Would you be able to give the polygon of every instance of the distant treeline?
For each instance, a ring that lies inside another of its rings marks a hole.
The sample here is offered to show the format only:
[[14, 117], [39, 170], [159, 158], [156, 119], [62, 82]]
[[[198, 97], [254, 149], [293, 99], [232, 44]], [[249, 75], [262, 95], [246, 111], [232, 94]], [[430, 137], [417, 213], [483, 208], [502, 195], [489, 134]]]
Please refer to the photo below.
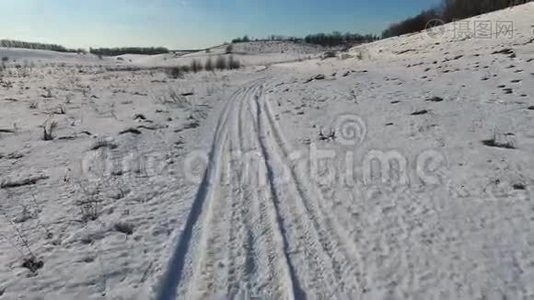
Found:
[[116, 56], [126, 54], [140, 54], [151, 55], [169, 53], [169, 49], [162, 47], [123, 47], [121, 48], [90, 48], [90, 53], [101, 56]]
[[241, 37], [236, 38], [232, 40], [232, 43], [239, 43], [250, 42], [251, 40], [246, 34], [245, 36], [241, 38]]
[[204, 64], [198, 60], [192, 60], [189, 66], [187, 65], [177, 66], [165, 68], [167, 74], [171, 77], [175, 79], [179, 78], [183, 78], [186, 73], [192, 72], [196, 73], [204, 70], [212, 72], [226, 70], [232, 70], [241, 68], [241, 64], [239, 60], [234, 59], [232, 55], [228, 56], [227, 58], [219, 54], [214, 62], [211, 56], [206, 60]]
[[351, 44], [371, 42], [379, 39], [379, 37], [374, 35], [369, 34], [365, 35], [349, 33], [342, 34], [338, 32], [332, 32], [334, 33], [327, 34], [321, 33], [309, 35], [304, 38], [304, 42], [312, 44], [317, 44], [323, 46], [332, 46], [347, 45]]
[[11, 40], [7, 40], [3, 39], [5, 40], [0, 40], [0, 47], [13, 48], [35, 49], [42, 50], [47, 50], [61, 52], [83, 53], [87, 52], [83, 49], [69, 49], [60, 45], [54, 44], [37, 43], [31, 42], [27, 42]]
[[426, 10], [415, 16], [391, 25], [382, 33], [382, 37], [385, 38], [410, 33], [417, 32], [425, 29], [431, 20], [438, 19], [445, 23], [467, 18], [520, 4], [524, 4], [533, 0], [442, 0], [442, 2], [439, 6]]
[[[303, 38], [274, 35], [269, 36], [267, 39], [254, 39], [254, 41], [266, 40], [271, 41], [285, 41], [302, 42], [324, 46], [336, 46], [349, 45], [358, 43], [362, 43], [374, 41], [379, 39], [379, 37], [371, 34], [363, 35], [355, 33], [347, 33], [343, 34], [339, 32], [334, 32], [332, 33], [324, 33], [310, 34]], [[233, 39], [231, 43], [238, 43], [249, 42], [253, 40], [247, 36], [243, 36], [245, 37]]]
[[240, 37], [236, 38], [231, 41], [233, 43], [241, 43], [255, 41], [286, 41], [303, 42], [303, 38], [293, 37], [289, 36], [275, 35], [271, 35], [266, 38], [250, 38], [249, 36], [245, 35], [244, 37]]
[[[96, 55], [105, 56], [114, 56], [126, 54], [145, 54], [149, 55], [167, 53], [171, 52], [166, 48], [162, 47], [123, 47], [121, 48], [90, 48], [89, 52]], [[47, 50], [60, 52], [79, 53], [86, 53], [86, 49], [70, 49], [60, 45], [55, 44], [51, 44], [28, 42], [9, 40], [3, 39], [5, 40], [0, 40], [0, 47], [13, 48], [36, 49], [43, 50]]]

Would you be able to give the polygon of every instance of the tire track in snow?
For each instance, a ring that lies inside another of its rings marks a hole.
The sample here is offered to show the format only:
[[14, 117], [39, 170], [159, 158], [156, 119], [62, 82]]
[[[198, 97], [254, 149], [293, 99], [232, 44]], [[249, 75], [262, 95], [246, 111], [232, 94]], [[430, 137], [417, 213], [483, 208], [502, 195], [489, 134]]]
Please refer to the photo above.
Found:
[[[242, 171], [235, 163], [236, 156], [242, 155], [240, 152], [241, 135], [238, 121], [233, 123], [233, 127], [230, 143], [230, 154], [229, 167], [230, 173], [228, 177], [231, 193], [231, 197], [235, 199], [232, 206], [232, 210], [230, 232], [232, 242], [229, 246], [229, 264], [227, 278], [227, 291], [226, 295], [231, 298], [238, 294], [242, 288], [243, 276], [242, 266], [247, 263], [248, 253], [243, 253], [244, 249], [251, 248], [248, 238], [244, 235], [249, 233], [243, 230], [248, 230], [247, 223], [247, 208], [243, 206], [244, 190], [241, 184]], [[239, 111], [239, 119], [241, 116], [241, 111]]]
[[[268, 203], [272, 208], [275, 213], [273, 217], [276, 224], [279, 230], [280, 235], [278, 237], [283, 246], [285, 258], [287, 262], [288, 271], [288, 275], [290, 279], [293, 299], [307, 299], [306, 294], [301, 285], [297, 276], [295, 262], [291, 260], [291, 247], [292, 239], [295, 235], [290, 233], [291, 229], [285, 226], [292, 224], [282, 217], [283, 213], [281, 206], [280, 194], [275, 183], [276, 179], [276, 171], [271, 161], [267, 150], [267, 146], [263, 140], [261, 133], [262, 131], [262, 125], [257, 105], [252, 107], [254, 127], [254, 131], [260, 150], [261, 156], [261, 160], [264, 164], [266, 173], [268, 186], [264, 188], [259, 187], [258, 195], [260, 199], [264, 199], [260, 203]], [[259, 94], [255, 95], [254, 104], [256, 104], [261, 92]]]
[[[254, 281], [252, 292], [266, 292], [276, 298], [295, 299], [293, 280], [289, 273], [289, 263], [283, 247], [283, 241], [273, 208], [254, 191], [254, 186], [243, 186], [243, 174], [237, 174], [238, 182], [231, 177], [227, 183], [223, 181], [222, 174], [227, 173], [233, 175], [234, 168], [231, 153], [236, 146], [238, 151], [242, 151], [244, 136], [250, 127], [243, 118], [244, 107], [247, 100], [255, 95], [260, 85], [254, 83], [236, 91], [228, 101], [217, 123], [209, 157], [209, 162], [193, 203], [191, 211], [180, 235], [165, 274], [161, 281], [156, 299], [174, 299], [178, 298], [203, 299], [215, 296], [228, 296], [234, 294], [241, 286], [241, 280]], [[248, 194], [244, 195], [235, 194], [235, 190], [246, 190]], [[255, 143], [253, 135], [248, 143]], [[259, 267], [251, 269], [251, 264]], [[233, 136], [237, 135], [237, 142]], [[223, 170], [226, 165], [229, 169]]]
[[238, 103], [238, 115], [234, 118], [233, 127], [230, 143], [230, 151], [232, 157], [230, 161], [230, 180], [232, 195], [237, 200], [233, 209], [231, 222], [236, 225], [231, 226], [235, 242], [230, 245], [230, 267], [228, 271], [227, 286], [228, 289], [227, 296], [233, 297], [239, 294], [243, 289], [255, 291], [254, 287], [250, 287], [251, 278], [254, 273], [262, 273], [257, 262], [257, 246], [254, 242], [255, 239], [253, 225], [257, 220], [250, 202], [251, 192], [244, 180], [246, 180], [242, 164], [242, 158], [244, 154], [244, 144], [247, 130], [243, 128], [243, 121], [245, 117], [243, 113], [244, 102], [256, 92], [254, 87], [251, 93]]
[[[228, 101], [218, 121], [209, 156], [209, 163], [197, 193], [189, 216], [179, 238], [165, 276], [162, 281], [157, 299], [175, 299], [177, 295], [190, 299], [203, 299], [215, 296], [235, 296], [245, 288], [249, 294], [286, 299], [305, 299], [309, 297], [330, 297], [336, 293], [336, 287], [340, 284], [343, 291], [357, 292], [357, 284], [344, 281], [343, 267], [352, 264], [347, 248], [356, 251], [347, 233], [334, 222], [318, 198], [313, 197], [300, 176], [291, 167], [288, 157], [290, 151], [262, 94], [263, 84], [261, 80], [252, 83], [234, 93]], [[259, 167], [258, 174], [266, 176], [264, 185], [245, 182], [250, 178], [234, 160], [233, 154], [242, 155], [250, 150], [257, 150]], [[289, 183], [279, 181], [289, 169]], [[223, 180], [222, 173], [229, 174], [227, 180]]]
[[[292, 276], [290, 263], [284, 245], [283, 229], [278, 221], [276, 208], [272, 202], [259, 190], [261, 179], [249, 173], [240, 173], [243, 177], [239, 179], [245, 192], [242, 206], [247, 212], [245, 228], [247, 239], [247, 256], [242, 267], [244, 279], [248, 286], [248, 291], [251, 296], [266, 297], [274, 299], [295, 299], [295, 288], [298, 284]], [[250, 103], [260, 90], [262, 85], [260, 81], [256, 86], [253, 97], [247, 97], [241, 104], [238, 125], [241, 129], [242, 134], [239, 138], [240, 151], [247, 156], [244, 162], [246, 167], [250, 167], [248, 159], [252, 153], [254, 161], [257, 165], [252, 166], [247, 172], [256, 171], [256, 176], [260, 176], [266, 171], [262, 168], [263, 160], [256, 156], [259, 147], [255, 129], [254, 116], [250, 114]], [[245, 180], [254, 180], [246, 183]]]
[[217, 184], [218, 188], [207, 210], [208, 216], [203, 224], [203, 228], [198, 247], [198, 254], [194, 262], [195, 267], [191, 276], [187, 290], [187, 299], [204, 299], [212, 297], [223, 297], [228, 295], [228, 276], [236, 260], [240, 260], [240, 253], [233, 248], [241, 246], [236, 238], [236, 233], [241, 225], [236, 219], [238, 215], [239, 206], [238, 197], [234, 197], [233, 190], [235, 186], [232, 180], [234, 169], [232, 169], [232, 147], [235, 140], [234, 136], [240, 132], [236, 131], [235, 120], [239, 120], [239, 111], [240, 103], [254, 93], [254, 86], [247, 86], [242, 93], [238, 93], [235, 97], [229, 100], [232, 104], [231, 112], [228, 117], [230, 120], [227, 125], [230, 139], [227, 139], [223, 153], [223, 159], [221, 163], [222, 174]]
[[[228, 117], [231, 111], [232, 105], [232, 101], [228, 101], [223, 109], [218, 121], [208, 157], [208, 164], [192, 204], [191, 210], [178, 238], [166, 270], [158, 288], [156, 299], [161, 300], [176, 299], [179, 288], [182, 282], [184, 270], [195, 232], [194, 231], [197, 224], [202, 215], [204, 203], [213, 196], [214, 190], [213, 186], [219, 181], [220, 173], [220, 162], [222, 154], [227, 138], [227, 127]], [[241, 88], [233, 94], [231, 98], [233, 98], [243, 90]]]
[[314, 187], [313, 183], [307, 183], [304, 179], [306, 177], [299, 173], [297, 169], [292, 166], [289, 157], [292, 151], [284, 139], [280, 129], [272, 113], [267, 101], [264, 97], [262, 101], [258, 100], [258, 107], [263, 110], [268, 129], [268, 133], [272, 133], [273, 137], [273, 148], [278, 148], [278, 155], [281, 160], [288, 168], [289, 174], [288, 178], [296, 198], [300, 199], [300, 208], [304, 209], [303, 213], [309, 220], [313, 229], [317, 234], [324, 251], [331, 259], [336, 282], [333, 285], [326, 287], [331, 289], [328, 298], [335, 296], [342, 297], [353, 297], [361, 294], [362, 286], [362, 280], [359, 270], [362, 260], [359, 256], [357, 247], [350, 234], [345, 227], [341, 226], [334, 215], [331, 215], [331, 209], [325, 205], [326, 203], [322, 197], [320, 192]]
[[[209, 201], [205, 220], [201, 225], [200, 241], [195, 249], [199, 250], [193, 262], [193, 272], [186, 291], [186, 299], [200, 299], [208, 297], [211, 295], [224, 294], [225, 289], [217, 279], [220, 279], [220, 273], [224, 273], [226, 245], [230, 244], [230, 229], [226, 221], [231, 212], [231, 200], [229, 188], [221, 179], [217, 184], [214, 195]], [[221, 168], [221, 174], [228, 172], [226, 162], [228, 159], [228, 153], [224, 150]]]
[[331, 259], [320, 242], [321, 240], [317, 232], [306, 215], [304, 210], [298, 202], [298, 197], [289, 185], [281, 180], [285, 165], [284, 166], [278, 154], [274, 149], [274, 144], [269, 137], [268, 123], [266, 124], [264, 113], [261, 108], [258, 96], [255, 102], [255, 112], [258, 131], [257, 135], [262, 147], [262, 151], [268, 171], [269, 187], [273, 201], [279, 207], [280, 221], [287, 230], [284, 234], [288, 236], [288, 250], [291, 260], [294, 264], [294, 276], [300, 280], [303, 284], [299, 298], [307, 298], [306, 292], [316, 297], [323, 298], [329, 293], [328, 288], [336, 284], [335, 270]]

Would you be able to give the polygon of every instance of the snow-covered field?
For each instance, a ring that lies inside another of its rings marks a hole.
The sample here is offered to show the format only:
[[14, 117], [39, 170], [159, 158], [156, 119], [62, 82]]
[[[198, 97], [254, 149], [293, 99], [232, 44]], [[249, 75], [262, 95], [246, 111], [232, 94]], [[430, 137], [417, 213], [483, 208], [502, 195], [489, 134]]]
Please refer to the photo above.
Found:
[[306, 44], [302, 44], [280, 41], [264, 41], [260, 42], [254, 42], [240, 43], [233, 45], [232, 54], [225, 53], [228, 45], [222, 45], [204, 50], [182, 55], [172, 54], [164, 54], [148, 56], [142, 55], [128, 55], [122, 56], [122, 61], [128, 65], [149, 67], [160, 66], [170, 66], [181, 65], [186, 66], [190, 65], [193, 60], [197, 61], [203, 65], [210, 59], [214, 62], [220, 56], [227, 58], [230, 56], [237, 60], [244, 66], [248, 66], [269, 65], [283, 62], [296, 61], [300, 61], [318, 57], [325, 51], [322, 47]]
[[[358, 46], [336, 58], [320, 60], [321, 49], [289, 43], [258, 42], [235, 46], [234, 51], [245, 67], [239, 70], [191, 73], [180, 79], [170, 78], [161, 68], [224, 53], [224, 47], [184, 55], [124, 56], [119, 59], [42, 51], [0, 48], [0, 57], [7, 57], [0, 84], [0, 299], [211, 299], [215, 298], [308, 299], [534, 299], [534, 3], [467, 20], [472, 28], [478, 21], [490, 22], [495, 33], [490, 37], [458, 36], [459, 23], [420, 33]], [[512, 36], [494, 30], [509, 20], [514, 22]]]

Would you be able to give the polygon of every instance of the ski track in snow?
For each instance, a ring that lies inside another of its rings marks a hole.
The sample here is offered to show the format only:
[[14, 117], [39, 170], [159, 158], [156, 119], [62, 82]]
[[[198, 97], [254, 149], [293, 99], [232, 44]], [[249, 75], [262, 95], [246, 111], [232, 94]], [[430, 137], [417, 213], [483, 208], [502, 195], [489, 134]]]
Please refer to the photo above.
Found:
[[350, 233], [339, 223], [329, 207], [325, 206], [320, 193], [291, 162], [289, 144], [285, 141], [278, 124], [271, 110], [267, 97], [263, 92], [270, 80], [261, 79], [252, 82], [241, 88], [229, 99], [218, 121], [209, 156], [209, 163], [199, 188], [188, 219], [180, 235], [166, 274], [161, 284], [158, 299], [232, 297], [243, 295], [288, 299], [306, 299], [310, 297], [347, 297], [361, 293], [363, 283], [357, 273], [359, 260], [357, 246], [350, 237]]
[[[302, 45], [258, 42], [243, 46], [245, 68], [226, 72], [189, 74], [183, 78], [171, 78], [162, 70], [129, 70], [125, 64], [154, 66], [182, 62], [224, 52], [224, 47], [182, 57], [158, 56], [124, 57], [124, 61], [25, 50], [1, 49], [12, 61], [0, 79], [3, 98], [0, 113], [0, 183], [16, 183], [35, 178], [47, 178], [28, 186], [0, 188], [3, 209], [1, 237], [9, 241], [0, 246], [0, 298], [216, 299], [469, 299], [534, 298], [534, 267], [533, 202], [534, 96], [534, 42], [531, 22], [534, 2], [469, 20], [515, 21], [514, 39], [453, 39], [455, 24], [446, 25], [444, 35], [430, 38], [425, 32], [357, 46], [345, 53], [348, 58], [294, 61], [301, 53], [279, 54], [287, 45], [301, 50]], [[343, 145], [335, 123], [345, 115], [361, 117], [365, 131], [359, 145]], [[36, 273], [24, 267], [18, 228], [28, 237], [31, 249], [44, 264]], [[86, 220], [79, 206], [93, 196], [93, 188], [102, 201], [97, 220]], [[206, 152], [207, 165], [194, 165], [201, 177], [199, 182], [189, 182], [186, 162], [201, 150]], [[46, 117], [58, 121], [55, 140], [42, 142], [40, 128]], [[374, 166], [366, 165], [370, 153], [401, 155], [397, 162], [379, 159]], [[43, 61], [41, 67], [17, 69], [14, 60]], [[313, 157], [312, 149], [334, 153], [336, 157]], [[438, 182], [428, 184], [419, 172], [425, 169]], [[103, 141], [113, 143], [97, 152], [92, 148]], [[323, 139], [325, 133], [338, 133], [334, 138]], [[432, 160], [420, 162], [430, 150]], [[67, 65], [51, 64], [63, 60]]]

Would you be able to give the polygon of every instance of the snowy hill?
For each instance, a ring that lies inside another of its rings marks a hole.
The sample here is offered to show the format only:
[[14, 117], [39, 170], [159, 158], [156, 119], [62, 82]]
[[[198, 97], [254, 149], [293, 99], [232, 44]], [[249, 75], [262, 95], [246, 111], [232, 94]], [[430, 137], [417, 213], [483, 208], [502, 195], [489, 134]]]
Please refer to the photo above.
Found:
[[[319, 56], [324, 50], [320, 47], [307, 44], [281, 41], [258, 41], [252, 42], [233, 44], [231, 55], [245, 66], [260, 66], [278, 63], [309, 59]], [[190, 65], [193, 60], [196, 60], [203, 64], [209, 59], [214, 61], [219, 56], [230, 56], [226, 52], [228, 45], [222, 45], [205, 50], [182, 55], [168, 54], [145, 56], [138, 56], [134, 57], [128, 56], [127, 60], [136, 65], [147, 66], [163, 66]]]
[[[0, 75], [0, 299], [247, 299], [251, 297], [270, 299], [526, 299], [534, 297], [534, 83], [534, 2], [423, 32], [362, 45], [334, 58], [319, 59], [322, 49], [294, 43], [256, 42], [234, 45], [234, 54], [246, 67], [239, 70], [189, 73], [178, 79], [157, 68], [107, 68], [111, 66], [175, 66], [222, 55], [224, 46], [190, 54], [130, 55], [106, 58], [32, 50], [0, 49], [10, 59]], [[480, 21], [492, 24], [491, 37], [465, 36], [465, 30]], [[512, 35], [494, 30], [513, 21]], [[15, 66], [20, 61], [36, 62], [33, 66]]]
[[[534, 37], [534, 25], [531, 19], [533, 3], [523, 5], [463, 20], [432, 28], [417, 34], [408, 34], [403, 36], [391, 38], [352, 48], [353, 55], [361, 53], [369, 59], [385, 62], [391, 60], [408, 59], [412, 56], [420, 58], [436, 55], [448, 56], [458, 53], [486, 54], [488, 50], [498, 47], [528, 45]], [[528, 51], [523, 54], [531, 54], [529, 47], [520, 47], [519, 51]]]
[[42, 63], [63, 63], [94, 64], [98, 63], [98, 57], [94, 55], [88, 54], [67, 53], [45, 50], [26, 49], [16, 48], [4, 48], [0, 47], [0, 58], [6, 58], [9, 60], [5, 63], [17, 63], [21, 64], [25, 62], [37, 64]]
[[[322, 47], [310, 44], [287, 41], [255, 41], [251, 42], [246, 42], [233, 44], [233, 52], [243, 54], [253, 55], [254, 54], [285, 53], [315, 54], [319, 52], [325, 50]], [[224, 53], [226, 49], [227, 45], [224, 45], [209, 49], [214, 53]]]

